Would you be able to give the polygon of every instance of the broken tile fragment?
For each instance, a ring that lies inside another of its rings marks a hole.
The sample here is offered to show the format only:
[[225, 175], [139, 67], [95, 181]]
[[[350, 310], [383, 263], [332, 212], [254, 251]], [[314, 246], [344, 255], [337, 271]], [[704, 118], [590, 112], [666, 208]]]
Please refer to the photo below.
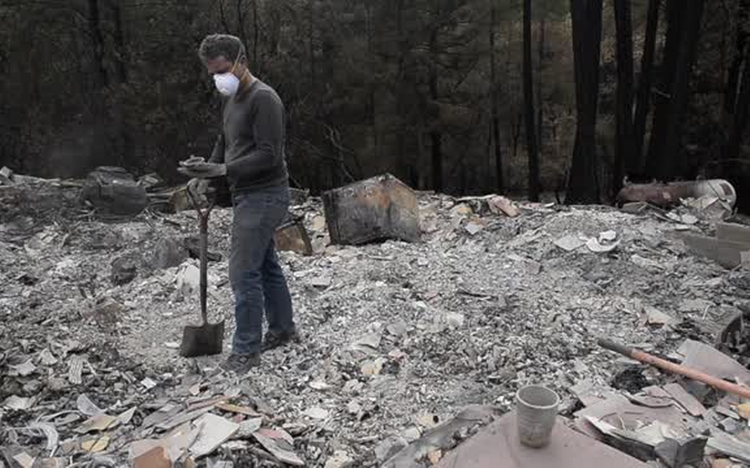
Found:
[[51, 352], [49, 349], [44, 349], [39, 356], [39, 360], [42, 365], [47, 366], [52, 366], [57, 364], [58, 360]]
[[36, 400], [32, 397], [20, 397], [13, 395], [11, 395], [4, 400], [2, 407], [11, 410], [17, 410], [22, 411], [30, 409], [34, 406]]
[[146, 377], [141, 381], [141, 385], [148, 390], [150, 390], [156, 387], [157, 383], [153, 380], [150, 378]]
[[69, 360], [68, 380], [69, 380], [71, 384], [78, 385], [82, 384], [82, 374], [84, 362], [84, 358], [78, 355], [73, 355]]
[[9, 376], [16, 376], [25, 377], [30, 375], [36, 372], [36, 367], [33, 363], [31, 359], [30, 359], [19, 365], [13, 365], [9, 366], [10, 369], [8, 373]]
[[313, 419], [322, 420], [329, 418], [329, 412], [323, 408], [317, 407], [311, 407], [304, 411], [304, 414]]
[[664, 385], [664, 390], [672, 396], [681, 406], [687, 410], [687, 412], [693, 416], [700, 417], [706, 413], [706, 408], [694, 396], [689, 393], [680, 385], [676, 383]]
[[226, 441], [230, 439], [239, 429], [240, 425], [219, 416], [209, 413], [202, 416], [193, 423], [199, 430], [198, 437], [190, 447], [190, 453], [197, 459], [213, 452]]
[[12, 457], [14, 461], [15, 461], [19, 464], [21, 468], [32, 468], [36, 459], [25, 452], [22, 452], [17, 454]]
[[76, 404], [78, 410], [82, 413], [87, 416], [94, 416], [104, 412], [98, 406], [94, 404], [86, 394], [82, 394], [78, 396]]
[[294, 466], [305, 466], [305, 462], [294, 452], [293, 445], [282, 433], [268, 429], [261, 429], [254, 433], [253, 437], [267, 450], [277, 459], [282, 462]]
[[581, 239], [578, 235], [568, 235], [554, 241], [554, 244], [561, 249], [570, 252], [574, 251], [583, 246], [586, 245], [586, 241]]
[[263, 422], [263, 418], [258, 417], [256, 418], [248, 419], [239, 423], [239, 428], [235, 436], [238, 438], [250, 438], [255, 432], [261, 428]]
[[380, 374], [386, 361], [386, 360], [382, 358], [378, 358], [371, 361], [367, 361], [361, 365], [361, 370], [362, 374], [366, 376], [372, 376]]
[[678, 321], [671, 316], [653, 307], [649, 306], [644, 306], [644, 317], [647, 324], [652, 326], [659, 327], [675, 323]]
[[91, 417], [77, 428], [76, 431], [81, 434], [85, 434], [91, 432], [100, 432], [114, 427], [119, 424], [120, 420], [116, 417], [101, 413]]
[[351, 464], [354, 463], [354, 459], [350, 457], [346, 451], [339, 450], [335, 451], [333, 455], [327, 459], [324, 468], [342, 468], [352, 466]]
[[97, 453], [102, 452], [108, 448], [111, 439], [107, 435], [99, 437], [93, 437], [81, 443], [81, 449], [86, 452], [91, 453]]

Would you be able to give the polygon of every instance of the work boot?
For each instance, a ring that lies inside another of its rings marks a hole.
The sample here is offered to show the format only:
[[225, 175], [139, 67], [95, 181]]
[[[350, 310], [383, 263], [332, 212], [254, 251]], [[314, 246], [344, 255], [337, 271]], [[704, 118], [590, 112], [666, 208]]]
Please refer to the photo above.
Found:
[[260, 366], [260, 353], [255, 353], [253, 354], [231, 354], [225, 362], [220, 366], [224, 371], [236, 373], [238, 375], [243, 375], [250, 371], [252, 368]]
[[263, 352], [269, 351], [286, 345], [290, 343], [299, 343], [301, 339], [297, 331], [295, 330], [288, 333], [280, 334], [269, 332], [266, 335], [262, 347]]

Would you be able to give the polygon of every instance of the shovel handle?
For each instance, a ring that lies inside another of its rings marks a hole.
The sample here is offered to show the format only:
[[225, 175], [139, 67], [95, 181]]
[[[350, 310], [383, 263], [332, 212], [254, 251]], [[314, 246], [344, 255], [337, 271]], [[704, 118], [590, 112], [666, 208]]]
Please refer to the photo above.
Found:
[[618, 353], [627, 357], [631, 357], [632, 351], [631, 349], [625, 346], [608, 339], [598, 339], [598, 345], [605, 349]]
[[601, 347], [618, 353], [636, 360], [643, 363], [651, 365], [667, 372], [683, 376], [703, 383], [720, 390], [746, 398], [750, 398], [750, 388], [738, 385], [715, 377], [695, 369], [677, 364], [671, 362], [641, 351], [632, 349], [607, 339], [601, 339], [597, 341]]
[[211, 201], [207, 209], [201, 210], [193, 195], [188, 190], [188, 194], [195, 209], [198, 215], [200, 236], [199, 235], [200, 265], [199, 288], [200, 295], [201, 317], [204, 326], [208, 324], [207, 303], [207, 275], [208, 253], [208, 223], [211, 212], [215, 205], [215, 201]]
[[208, 224], [209, 216], [213, 206], [211, 206], [206, 210], [199, 213], [200, 221], [200, 238], [199, 242], [200, 252], [200, 298], [201, 314], [204, 326], [208, 323], [207, 306], [207, 265], [208, 261], [207, 257], [208, 245]]

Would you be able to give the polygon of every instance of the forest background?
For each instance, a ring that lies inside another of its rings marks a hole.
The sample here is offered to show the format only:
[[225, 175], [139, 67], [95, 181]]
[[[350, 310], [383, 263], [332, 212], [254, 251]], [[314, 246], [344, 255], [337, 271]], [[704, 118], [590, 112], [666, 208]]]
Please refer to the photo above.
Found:
[[728, 178], [738, 188], [743, 206], [749, 210], [750, 162], [746, 135], [750, 97], [750, 0], [163, 0], [0, 0], [0, 163], [18, 172], [46, 177], [80, 177], [99, 165], [118, 165], [139, 175], [154, 171], [171, 181], [179, 181], [175, 163], [192, 155], [207, 156], [217, 135], [220, 99], [195, 52], [204, 35], [217, 32], [236, 34], [246, 44], [251, 72], [277, 89], [286, 105], [288, 117], [288, 155], [293, 185], [317, 192], [388, 171], [415, 188], [457, 194], [504, 193], [533, 200], [553, 192], [573, 203], [609, 202], [624, 181], [678, 180], [714, 177]]

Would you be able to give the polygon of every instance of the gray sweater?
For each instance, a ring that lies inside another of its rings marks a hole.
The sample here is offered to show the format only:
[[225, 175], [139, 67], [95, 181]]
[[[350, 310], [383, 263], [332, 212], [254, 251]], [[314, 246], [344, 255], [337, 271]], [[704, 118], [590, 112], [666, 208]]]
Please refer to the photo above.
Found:
[[248, 89], [228, 99], [224, 104], [222, 128], [209, 162], [226, 163], [229, 187], [233, 193], [252, 191], [265, 188], [288, 185], [288, 176], [284, 146], [285, 136], [285, 111], [282, 101], [272, 88], [257, 79]]

